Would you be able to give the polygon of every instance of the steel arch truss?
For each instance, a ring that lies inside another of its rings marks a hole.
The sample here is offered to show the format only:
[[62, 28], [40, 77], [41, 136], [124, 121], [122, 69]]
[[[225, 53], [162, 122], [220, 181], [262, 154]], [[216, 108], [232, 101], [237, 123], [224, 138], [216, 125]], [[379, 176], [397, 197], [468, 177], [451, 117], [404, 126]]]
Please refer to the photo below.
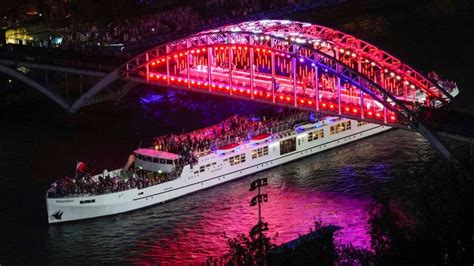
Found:
[[[118, 72], [125, 75], [127, 79], [195, 91], [248, 99], [307, 110], [385, 125], [414, 129], [419, 131], [447, 157], [451, 157], [450, 153], [432, 132], [420, 122], [415, 103], [420, 101], [420, 92], [425, 92], [421, 87], [407, 88], [406, 80], [400, 76], [389, 74], [392, 83], [385, 81], [385, 69], [379, 66], [379, 73], [373, 70], [374, 65], [369, 63], [370, 67], [365, 69], [361, 66], [367, 59], [360, 55], [346, 54], [351, 58], [357, 59], [355, 64], [338, 55], [337, 50], [321, 45], [317, 46], [296, 40], [292, 42], [285, 38], [250, 32], [217, 31], [198, 34], [159, 46], [140, 55], [126, 63]], [[433, 93], [438, 105], [442, 104], [449, 98]], [[431, 86], [424, 97], [433, 92]], [[391, 64], [402, 64], [389, 60]], [[399, 81], [400, 88], [393, 81]]]

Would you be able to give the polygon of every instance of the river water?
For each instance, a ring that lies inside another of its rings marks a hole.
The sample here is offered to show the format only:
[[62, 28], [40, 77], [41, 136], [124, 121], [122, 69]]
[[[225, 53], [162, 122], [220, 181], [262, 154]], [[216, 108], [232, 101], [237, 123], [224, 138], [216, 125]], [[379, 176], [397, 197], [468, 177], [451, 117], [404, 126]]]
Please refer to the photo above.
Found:
[[0, 193], [2, 197], [2, 224], [5, 258], [13, 262], [60, 264], [66, 263], [72, 259], [79, 264], [92, 263], [149, 263], [170, 262], [181, 263], [205, 261], [208, 256], [219, 257], [227, 251], [226, 238], [247, 232], [257, 222], [257, 209], [248, 205], [253, 194], [248, 189], [251, 181], [259, 177], [267, 177], [269, 185], [262, 190], [269, 195], [269, 202], [264, 204], [262, 212], [264, 220], [268, 222], [271, 236], [277, 234], [276, 243], [282, 243], [307, 232], [316, 219], [342, 227], [337, 237], [338, 241], [364, 248], [371, 248], [367, 230], [372, 192], [399, 171], [406, 171], [417, 166], [417, 152], [435, 153], [418, 133], [394, 130], [281, 166], [159, 205], [120, 215], [73, 223], [48, 226], [44, 201], [44, 192], [51, 181], [64, 175], [73, 175], [76, 160], [84, 161], [91, 167], [99, 170], [119, 168], [124, 164], [129, 153], [142, 142], [143, 147], [149, 144], [151, 137], [166, 133], [193, 129], [212, 124], [233, 113], [248, 114], [254, 113], [262, 107], [254, 104], [148, 87], [136, 90], [120, 103], [92, 107], [72, 117], [40, 97], [26, 106], [15, 106], [3, 112], [1, 123], [8, 126], [0, 130], [1, 150]]

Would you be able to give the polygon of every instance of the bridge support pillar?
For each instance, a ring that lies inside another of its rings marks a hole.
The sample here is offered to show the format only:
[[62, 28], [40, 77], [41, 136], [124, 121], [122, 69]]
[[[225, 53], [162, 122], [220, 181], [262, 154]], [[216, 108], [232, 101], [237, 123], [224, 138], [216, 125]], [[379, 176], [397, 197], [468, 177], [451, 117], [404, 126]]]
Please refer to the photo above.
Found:
[[296, 66], [296, 57], [293, 57], [291, 63], [292, 61], [292, 65], [293, 81], [293, 90], [294, 106], [297, 107], [297, 78], [296, 73], [297, 75]]
[[229, 75], [228, 80], [229, 78], [229, 87], [230, 95], [232, 95], [233, 87], [233, 81], [232, 77], [233, 73], [232, 69], [233, 61], [233, 51], [232, 46], [228, 46], [229, 50], [228, 59]]
[[273, 50], [271, 52], [271, 72], [272, 80], [271, 84], [272, 96], [272, 102], [275, 103], [275, 89], [277, 82], [275, 75], [275, 54]]
[[314, 92], [314, 96], [316, 111], [319, 111], [319, 76], [318, 78], [319, 73], [319, 69], [316, 65], [314, 68], [315, 77], [314, 75], [314, 87], [315, 85]]
[[[252, 93], [251, 97], [253, 100], [254, 96], [254, 48], [252, 48], [254, 47], [250, 48], [249, 56], [250, 74], [250, 79], [251, 95]], [[252, 38], [249, 40], [253, 40]], [[274, 100], [273, 101], [274, 103]]]
[[341, 81], [340, 77], [337, 77], [337, 98], [338, 110], [338, 114], [340, 115], [342, 114], [341, 105]]
[[212, 90], [212, 81], [211, 72], [213, 57], [212, 51], [212, 47], [209, 47], [209, 45], [207, 50], [208, 52], [208, 68], [207, 66], [208, 73], [207, 71], [208, 77], [208, 89], [210, 93]]

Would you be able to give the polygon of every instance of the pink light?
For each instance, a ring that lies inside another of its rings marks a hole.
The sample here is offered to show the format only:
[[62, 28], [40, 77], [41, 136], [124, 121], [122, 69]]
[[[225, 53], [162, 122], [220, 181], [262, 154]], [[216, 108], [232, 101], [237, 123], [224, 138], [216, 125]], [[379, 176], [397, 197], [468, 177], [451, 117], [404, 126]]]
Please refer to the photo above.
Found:
[[242, 93], [243, 91], [243, 89], [238, 90]]
[[179, 55], [180, 57], [183, 56], [183, 53], [180, 53]]
[[236, 88], [232, 88], [233, 92], [234, 91], [238, 90]]
[[291, 99], [288, 95], [286, 98], [287, 101], [290, 101]]
[[229, 90], [229, 86], [226, 86], [226, 90]]
[[170, 80], [175, 81], [175, 78], [173, 77], [170, 78], [172, 79]]
[[344, 109], [348, 112], [350, 109], [351, 108], [347, 107]]
[[325, 107], [326, 107], [326, 103], [322, 103], [322, 106]]
[[214, 84], [212, 84], [212, 87], [215, 88], [217, 86]]
[[333, 103], [332, 105], [331, 103], [330, 108], [333, 109], [334, 107]]
[[369, 116], [372, 116], [373, 113], [370, 111], [368, 113]]
[[206, 48], [205, 48], [200, 49], [204, 52], [205, 50], [206, 52]]
[[247, 93], [248, 94], [252, 93], [251, 92], [248, 88]]
[[380, 113], [376, 113], [376, 117], [380, 117], [381, 116]]
[[312, 101], [308, 101], [308, 104], [312, 105], [314, 103]]
[[284, 98], [281, 94], [279, 97], [282, 101]]
[[354, 108], [353, 111], [353, 113], [357, 113], [357, 109]]
[[165, 60], [165, 58], [161, 59], [162, 62], [166, 61]]
[[154, 62], [152, 62], [151, 65], [153, 66], [157, 63]]
[[299, 101], [302, 103], [306, 102], [302, 99]]
[[154, 74], [150, 74], [149, 77], [152, 78], [154, 77]]
[[163, 79], [166, 80], [167, 78], [168, 77], [164, 76]]
[[393, 121], [397, 120], [396, 119], [396, 117], [392, 115], [391, 117], [390, 115], [390, 119]]
[[175, 54], [174, 57], [177, 58], [179, 56]]

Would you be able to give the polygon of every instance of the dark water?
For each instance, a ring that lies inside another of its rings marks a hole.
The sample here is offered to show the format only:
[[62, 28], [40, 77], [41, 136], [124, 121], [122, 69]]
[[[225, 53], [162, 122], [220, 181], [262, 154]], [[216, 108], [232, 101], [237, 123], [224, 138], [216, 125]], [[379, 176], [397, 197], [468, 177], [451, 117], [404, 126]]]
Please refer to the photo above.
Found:
[[[249, 182], [258, 177], [268, 177], [269, 186], [264, 189], [269, 196], [269, 203], [263, 206], [263, 218], [268, 221], [271, 235], [277, 234], [276, 243], [284, 242], [308, 231], [315, 219], [343, 227], [338, 236], [338, 241], [370, 249], [370, 240], [367, 231], [372, 192], [396, 175], [409, 172], [419, 166], [418, 153], [436, 153], [420, 135], [412, 132], [394, 130], [232, 182], [159, 205], [130, 213], [81, 222], [51, 226], [46, 225], [44, 193], [49, 183], [58, 177], [73, 174], [76, 160], [80, 160], [99, 171], [105, 168], [114, 169], [122, 166], [130, 152], [141, 143], [148, 145], [151, 137], [166, 133], [192, 129], [212, 124], [233, 113], [247, 114], [255, 112], [263, 106], [207, 96], [186, 94], [154, 88], [142, 88], [136, 90], [119, 103], [91, 107], [72, 117], [41, 96], [29, 91], [24, 102], [0, 107], [0, 243], [0, 263], [53, 264], [127, 263], [140, 264], [200, 262], [211, 256], [221, 256], [226, 250], [224, 231], [228, 237], [247, 232], [257, 219], [257, 210], [247, 206], [252, 195], [248, 190]], [[473, 93], [469, 90], [473, 86], [472, 63], [465, 55], [473, 46], [463, 41], [464, 30], [458, 27], [464, 20], [463, 13], [445, 20], [433, 20], [419, 15], [420, 7], [406, 9], [404, 5], [379, 9], [366, 8], [362, 17], [349, 11], [313, 13], [309, 12], [295, 18], [342, 28], [389, 49], [409, 62], [426, 70], [434, 69], [444, 76], [457, 81], [462, 91], [460, 102], [472, 106]], [[384, 17], [382, 33], [362, 31], [359, 25], [365, 20], [379, 22], [379, 17]]]
[[0, 261], [63, 264], [73, 259], [77, 263], [109, 263], [190, 262], [203, 261], [209, 256], [220, 256], [226, 251], [224, 232], [230, 237], [246, 232], [257, 220], [257, 210], [248, 206], [252, 193], [248, 192], [249, 182], [258, 177], [268, 177], [269, 185], [265, 190], [271, 200], [263, 208], [263, 217], [269, 224], [271, 234], [278, 234], [277, 243], [288, 241], [308, 231], [315, 219], [343, 227], [338, 236], [339, 241], [370, 249], [370, 240], [366, 230], [372, 191], [398, 171], [405, 171], [417, 166], [417, 151], [434, 152], [426, 141], [416, 133], [395, 130], [282, 166], [166, 203], [130, 213], [81, 222], [51, 226], [46, 225], [44, 192], [49, 182], [62, 175], [73, 174], [77, 158], [100, 170], [121, 167], [129, 153], [142, 139], [145, 146], [151, 136], [195, 128], [213, 123], [233, 113], [251, 114], [262, 107], [243, 102], [238, 103], [223, 99], [148, 88], [143, 88], [136, 91], [120, 104], [92, 108], [71, 117], [44, 100], [39, 99], [22, 108], [15, 107], [2, 112], [2, 124], [7, 126], [0, 131], [1, 149], [0, 193], [2, 197], [2, 240], [5, 244]]

